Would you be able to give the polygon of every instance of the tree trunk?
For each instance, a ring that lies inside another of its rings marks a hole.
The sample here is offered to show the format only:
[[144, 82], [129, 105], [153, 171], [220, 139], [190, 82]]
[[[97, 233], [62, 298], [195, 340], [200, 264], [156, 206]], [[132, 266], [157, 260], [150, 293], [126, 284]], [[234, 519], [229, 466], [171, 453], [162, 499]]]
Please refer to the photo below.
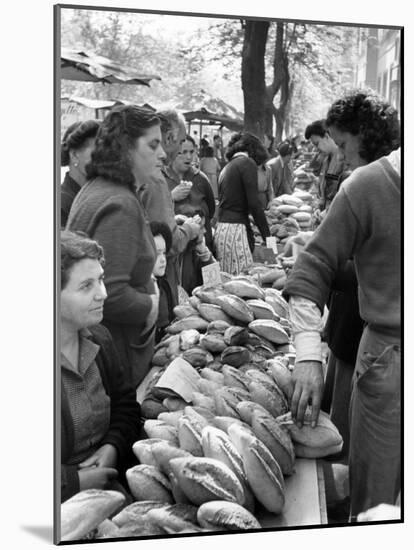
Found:
[[280, 95], [279, 106], [275, 109], [276, 129], [276, 143], [278, 143], [282, 140], [285, 122], [289, 111], [290, 102], [291, 96], [293, 92], [293, 83], [290, 78], [288, 67], [288, 63], [289, 63], [287, 54], [285, 53], [282, 60], [284, 77], [280, 89]]
[[266, 129], [266, 118], [265, 113], [266, 107], [265, 64], [265, 50], [269, 26], [269, 21], [246, 21], [242, 54], [242, 68], [241, 75], [244, 100], [244, 129], [255, 134], [262, 140]]

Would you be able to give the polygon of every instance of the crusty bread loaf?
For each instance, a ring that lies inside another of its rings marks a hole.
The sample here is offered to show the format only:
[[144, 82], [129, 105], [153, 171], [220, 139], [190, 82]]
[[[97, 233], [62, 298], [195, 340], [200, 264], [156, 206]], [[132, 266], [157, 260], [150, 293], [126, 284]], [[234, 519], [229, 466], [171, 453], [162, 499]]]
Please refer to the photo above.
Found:
[[226, 531], [254, 529], [260, 529], [261, 525], [251, 513], [243, 507], [238, 504], [224, 501], [211, 501], [201, 505], [198, 510], [197, 518], [200, 525], [208, 529], [216, 529]]
[[156, 500], [167, 503], [172, 503], [173, 501], [171, 490], [171, 485], [166, 477], [157, 467], [143, 464], [132, 467], [126, 471], [126, 477], [131, 493], [136, 500]]
[[94, 489], [89, 489], [76, 494], [61, 505], [61, 541], [79, 540], [100, 524], [122, 505], [125, 500], [125, 496], [121, 493], [117, 491]]
[[237, 477], [226, 465], [216, 459], [192, 457], [194, 458], [177, 458], [170, 461], [171, 468], [181, 488], [190, 501], [196, 505], [199, 505], [210, 500], [226, 500], [243, 504], [245, 499], [243, 489], [240, 482]]

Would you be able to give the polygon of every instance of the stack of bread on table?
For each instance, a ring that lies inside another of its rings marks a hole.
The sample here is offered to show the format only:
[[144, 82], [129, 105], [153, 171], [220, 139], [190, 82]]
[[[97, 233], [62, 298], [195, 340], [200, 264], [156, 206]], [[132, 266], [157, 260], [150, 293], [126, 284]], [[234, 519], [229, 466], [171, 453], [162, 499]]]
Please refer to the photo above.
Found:
[[[288, 238], [295, 235], [300, 231], [306, 231], [311, 228], [312, 220], [312, 215], [315, 208], [315, 199], [313, 195], [307, 191], [297, 189], [291, 194], [283, 194], [271, 200], [265, 212], [265, 213], [271, 236], [275, 236], [277, 244], [283, 245], [287, 242]], [[252, 226], [256, 244], [261, 246], [262, 238], [252, 216], [250, 216], [250, 222]]]
[[[230, 277], [224, 273], [220, 287], [197, 287], [187, 303], [175, 307], [176, 318], [168, 328], [168, 333], [156, 348], [153, 364], [160, 367], [151, 380], [142, 407], [147, 438], [136, 442], [132, 447], [138, 463], [127, 471], [126, 477], [134, 502], [125, 506], [125, 496], [114, 491], [89, 490], [77, 494], [62, 505], [62, 540], [109, 538], [254, 529], [262, 528], [258, 519], [263, 511], [282, 515], [285, 504], [285, 477], [295, 475], [295, 457], [315, 458], [338, 452], [342, 446], [342, 438], [328, 416], [321, 412], [317, 427], [311, 429], [309, 414], [300, 430], [292, 420], [289, 407], [293, 389], [292, 374], [295, 358], [287, 305], [279, 290], [261, 288], [253, 276]], [[185, 383], [188, 374], [192, 383]]]

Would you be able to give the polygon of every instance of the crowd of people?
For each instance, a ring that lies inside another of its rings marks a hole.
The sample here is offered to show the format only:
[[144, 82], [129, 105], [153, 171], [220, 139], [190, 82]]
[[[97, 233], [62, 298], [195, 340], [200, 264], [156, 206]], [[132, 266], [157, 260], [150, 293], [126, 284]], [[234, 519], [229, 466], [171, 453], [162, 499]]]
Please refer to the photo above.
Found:
[[[306, 236], [306, 247], [296, 260], [283, 291], [289, 305], [296, 355], [291, 412], [299, 427], [310, 405], [314, 424], [321, 408], [330, 414], [345, 440], [342, 453], [332, 458], [350, 465], [350, 521], [356, 520], [358, 514], [380, 504], [395, 505], [400, 493], [400, 319], [400, 130], [397, 110], [370, 91], [358, 90], [332, 103], [325, 119], [309, 123], [303, 135], [274, 145], [273, 135], [260, 138], [247, 131], [233, 133], [225, 148], [218, 134], [211, 145], [203, 137], [199, 143], [187, 132], [184, 117], [174, 110], [154, 112], [132, 105], [114, 107], [103, 120], [78, 122], [66, 129], [61, 146], [61, 164], [69, 168], [61, 187], [61, 359], [62, 403], [62, 501], [83, 488], [123, 486], [125, 467], [131, 463], [131, 446], [141, 435], [142, 417], [134, 392], [150, 369], [154, 349], [174, 316], [173, 308], [203, 282], [202, 267], [219, 261], [220, 270], [236, 276], [252, 265], [255, 246], [252, 219], [265, 243], [270, 234], [265, 212], [274, 197], [295, 192], [294, 162], [305, 151], [314, 153], [310, 164], [317, 200], [314, 231]], [[321, 341], [326, 340], [330, 351], [326, 376], [322, 364]], [[322, 322], [325, 305], [330, 310], [326, 325]]]

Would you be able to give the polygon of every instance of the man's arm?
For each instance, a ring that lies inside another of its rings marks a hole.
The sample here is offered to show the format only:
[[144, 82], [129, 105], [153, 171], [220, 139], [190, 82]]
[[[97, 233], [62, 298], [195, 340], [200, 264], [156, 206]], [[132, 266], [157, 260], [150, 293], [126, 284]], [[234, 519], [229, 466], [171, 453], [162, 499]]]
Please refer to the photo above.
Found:
[[322, 315], [317, 305], [308, 299], [297, 296], [291, 296], [289, 302], [289, 312], [296, 351], [296, 362], [292, 375], [294, 383], [294, 390], [292, 395], [291, 406], [292, 417], [297, 421], [299, 427], [301, 427], [304, 415], [308, 404], [312, 406], [312, 426], [316, 425], [319, 413], [323, 389], [322, 355], [321, 348], [321, 332], [323, 328]]
[[[283, 292], [285, 297], [290, 298], [292, 311], [293, 323], [297, 324], [294, 330], [296, 334], [295, 341], [298, 347], [297, 364], [294, 369], [295, 385], [295, 391], [292, 403], [292, 411], [298, 422], [302, 422], [304, 411], [308, 402], [312, 401], [312, 416], [314, 422], [317, 418], [320, 406], [320, 395], [322, 391], [322, 368], [317, 356], [305, 354], [301, 351], [302, 344], [301, 340], [309, 339], [309, 333], [314, 333], [310, 338], [315, 338], [315, 333], [320, 333], [321, 328], [319, 321], [329, 296], [335, 276], [338, 270], [358, 249], [364, 237], [364, 230], [352, 209], [345, 192], [342, 188], [335, 198], [324, 220], [307, 244], [305, 248], [298, 257], [292, 270], [289, 275]], [[305, 308], [310, 315], [303, 324], [294, 319], [298, 311]], [[307, 299], [312, 305], [301, 302], [294, 304], [297, 296]], [[302, 331], [306, 336], [298, 336]]]

